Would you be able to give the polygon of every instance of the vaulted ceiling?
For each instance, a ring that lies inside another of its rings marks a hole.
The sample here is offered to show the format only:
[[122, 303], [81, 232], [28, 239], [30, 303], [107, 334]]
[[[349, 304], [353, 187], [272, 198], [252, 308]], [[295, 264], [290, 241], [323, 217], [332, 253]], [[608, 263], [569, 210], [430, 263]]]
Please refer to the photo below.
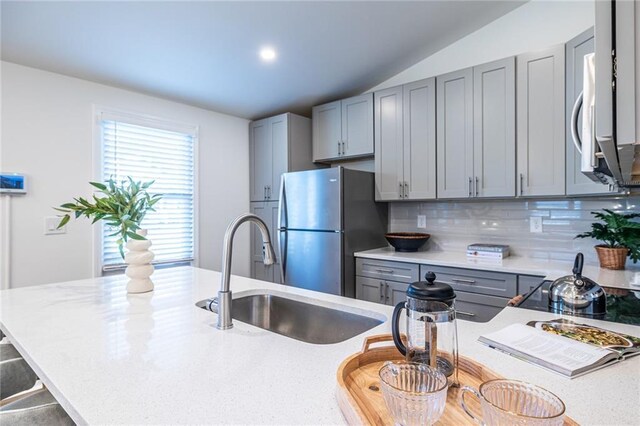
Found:
[[[155, 1], [119, 2], [1, 1], [1, 56], [3, 60], [137, 91], [251, 119], [286, 111], [308, 114], [312, 105], [363, 92], [455, 41], [521, 5], [522, 1], [402, 1], [370, 2], [366, 1], [234, 2]], [[278, 58], [270, 63], [262, 62], [257, 52], [266, 44], [276, 49]]]

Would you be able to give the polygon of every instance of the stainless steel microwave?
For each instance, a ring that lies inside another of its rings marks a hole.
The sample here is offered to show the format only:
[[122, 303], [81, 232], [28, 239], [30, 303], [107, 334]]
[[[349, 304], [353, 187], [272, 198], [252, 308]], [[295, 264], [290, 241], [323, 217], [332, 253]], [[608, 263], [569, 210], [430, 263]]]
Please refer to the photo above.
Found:
[[583, 172], [593, 180], [612, 181], [622, 187], [640, 187], [640, 0], [610, 0], [608, 1], [595, 1], [595, 51], [594, 106], [593, 137], [596, 143], [593, 150], [582, 149], [583, 163], [590, 162], [593, 168]]

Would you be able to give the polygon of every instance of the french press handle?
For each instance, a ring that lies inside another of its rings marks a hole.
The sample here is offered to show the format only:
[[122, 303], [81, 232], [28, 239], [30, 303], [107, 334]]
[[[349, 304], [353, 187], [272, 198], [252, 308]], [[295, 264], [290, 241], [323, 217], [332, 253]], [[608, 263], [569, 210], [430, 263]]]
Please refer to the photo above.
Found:
[[403, 356], [406, 356], [407, 351], [405, 346], [401, 338], [399, 327], [400, 314], [402, 310], [406, 308], [405, 302], [399, 302], [395, 307], [392, 315], [392, 319], [391, 323], [392, 327], [392, 334], [394, 343], [396, 347]]

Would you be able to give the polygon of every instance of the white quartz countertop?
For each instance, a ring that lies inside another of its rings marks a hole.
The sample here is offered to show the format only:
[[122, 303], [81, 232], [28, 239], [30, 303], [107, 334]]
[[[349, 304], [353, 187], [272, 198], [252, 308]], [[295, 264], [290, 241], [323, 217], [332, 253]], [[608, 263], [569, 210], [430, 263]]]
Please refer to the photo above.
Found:
[[[468, 259], [465, 252], [429, 251], [422, 251], [409, 253], [397, 252], [391, 246], [354, 253], [356, 257], [439, 266], [443, 266], [519, 274], [541, 276], [548, 280], [554, 280], [560, 277], [571, 274], [573, 263], [514, 256], [499, 260]], [[601, 268], [597, 265], [585, 264], [583, 270], [583, 275], [606, 287], [620, 288], [640, 291], [640, 264], [631, 266], [624, 270], [612, 270]]]
[[[78, 424], [345, 424], [335, 398], [337, 368], [345, 358], [360, 350], [364, 334], [338, 344], [324, 345], [307, 344], [236, 321], [233, 329], [222, 331], [215, 329], [216, 314], [194, 307], [195, 302], [213, 295], [218, 290], [220, 273], [187, 267], [156, 271], [153, 277], [156, 287], [153, 293], [126, 295], [124, 275], [0, 291], [0, 326], [55, 396]], [[506, 308], [489, 323], [459, 322], [460, 353], [473, 358], [506, 377], [523, 380], [543, 386], [560, 396], [567, 405], [567, 413], [581, 424], [636, 424], [640, 415], [640, 356], [572, 380], [490, 349], [477, 342], [478, 336], [516, 322], [550, 319], [555, 315], [514, 308]], [[233, 276], [230, 284], [235, 297], [261, 290], [284, 293], [293, 298], [313, 298], [315, 303], [330, 307], [338, 305], [355, 312], [363, 310], [390, 318], [392, 307]], [[640, 327], [584, 320], [615, 330], [640, 337]], [[391, 332], [387, 321], [365, 334], [370, 335]]]

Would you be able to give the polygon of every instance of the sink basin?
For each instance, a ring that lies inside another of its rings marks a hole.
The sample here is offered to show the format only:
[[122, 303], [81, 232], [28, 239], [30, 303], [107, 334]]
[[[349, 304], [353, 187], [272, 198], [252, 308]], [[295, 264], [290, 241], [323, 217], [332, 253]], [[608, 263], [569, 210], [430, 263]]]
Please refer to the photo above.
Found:
[[[235, 298], [232, 303], [232, 318], [278, 334], [309, 343], [318, 344], [326, 344], [339, 343], [362, 333], [382, 323], [385, 319], [380, 319], [381, 315], [374, 314], [367, 316], [314, 304], [266, 293], [261, 293]], [[198, 307], [208, 310], [211, 300], [205, 300], [195, 303]], [[216, 307], [214, 302], [212, 307], [215, 312]]]

